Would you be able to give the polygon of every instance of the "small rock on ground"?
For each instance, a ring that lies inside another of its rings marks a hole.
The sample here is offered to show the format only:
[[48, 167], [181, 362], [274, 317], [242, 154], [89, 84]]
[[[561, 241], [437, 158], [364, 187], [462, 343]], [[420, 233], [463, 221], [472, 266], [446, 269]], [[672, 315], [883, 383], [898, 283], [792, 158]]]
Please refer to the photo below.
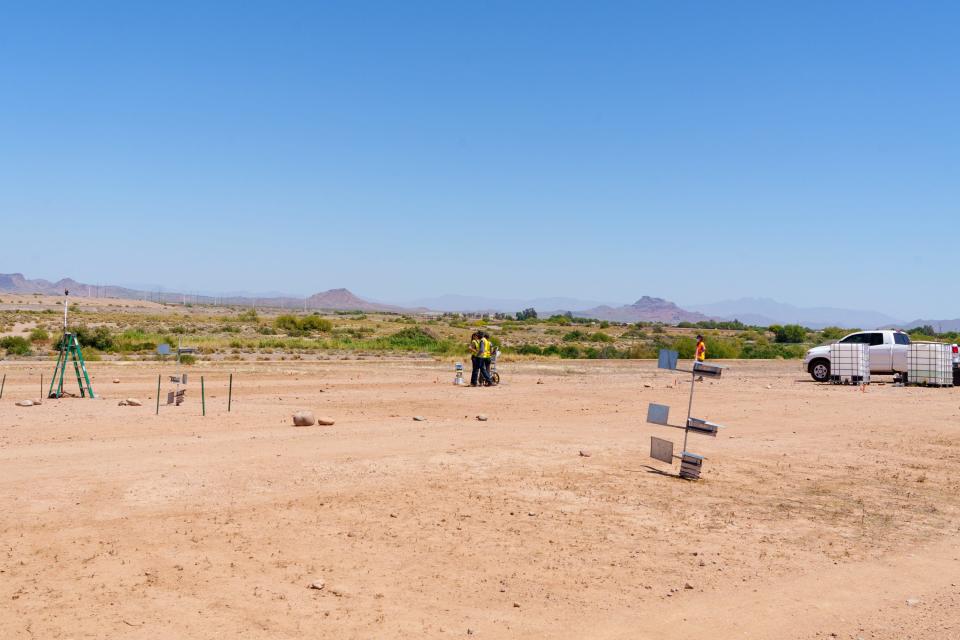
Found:
[[114, 378], [112, 382], [115, 384], [119, 384], [120, 383], [120, 379], [118, 378]]
[[318, 425], [331, 426], [335, 424], [335, 422], [332, 418], [326, 417], [317, 417], [316, 421]]
[[487, 421], [488, 419], [488, 417], [486, 415], [482, 414], [478, 415], [477, 414], [476, 419], [479, 421]]
[[314, 581], [309, 585], [310, 589], [322, 590], [325, 586], [325, 581], [322, 579], [318, 579]]
[[592, 454], [588, 451], [584, 450], [580, 450], [578, 454], [582, 457], [591, 457]]
[[425, 421], [426, 419], [425, 417], [421, 416], [413, 416], [413, 420], [416, 421]]
[[294, 426], [313, 426], [316, 422], [313, 413], [308, 411], [300, 411], [292, 415]]
[[34, 402], [30, 400], [25, 400], [21, 401], [17, 401], [16, 406], [23, 407], [29, 407], [34, 405]]

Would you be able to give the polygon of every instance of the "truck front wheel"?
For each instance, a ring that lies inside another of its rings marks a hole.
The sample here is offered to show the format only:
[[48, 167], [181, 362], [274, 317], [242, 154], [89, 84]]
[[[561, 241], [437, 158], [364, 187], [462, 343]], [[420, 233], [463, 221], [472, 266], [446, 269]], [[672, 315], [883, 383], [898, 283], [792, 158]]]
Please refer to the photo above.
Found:
[[809, 366], [809, 372], [814, 380], [817, 382], [825, 382], [829, 380], [830, 376], [830, 364], [828, 360], [822, 359], [818, 359], [811, 362]]

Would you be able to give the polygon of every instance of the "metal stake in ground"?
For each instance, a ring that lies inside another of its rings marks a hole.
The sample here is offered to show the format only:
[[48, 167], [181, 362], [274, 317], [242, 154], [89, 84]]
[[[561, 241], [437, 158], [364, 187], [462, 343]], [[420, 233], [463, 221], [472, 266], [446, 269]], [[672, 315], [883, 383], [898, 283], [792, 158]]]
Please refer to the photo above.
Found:
[[232, 384], [233, 374], [231, 373], [229, 378], [228, 397], [228, 413], [231, 409], [232, 399]]
[[204, 376], [201, 375], [201, 388], [202, 410], [202, 416], [205, 416], [205, 395]]
[[155, 415], [159, 414], [160, 395], [161, 385], [161, 373], [158, 377], [157, 391], [156, 400], [156, 411]]
[[[3, 391], [5, 384], [6, 374], [4, 374], [3, 377], [2, 382], [0, 382], [0, 398], [1, 400], [3, 395]], [[41, 392], [42, 390], [42, 383], [41, 385]]]

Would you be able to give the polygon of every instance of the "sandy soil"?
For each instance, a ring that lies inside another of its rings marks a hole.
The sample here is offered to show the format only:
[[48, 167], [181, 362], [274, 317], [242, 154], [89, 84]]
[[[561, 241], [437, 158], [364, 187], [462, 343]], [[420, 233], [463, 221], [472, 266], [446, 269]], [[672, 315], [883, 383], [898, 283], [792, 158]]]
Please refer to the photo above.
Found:
[[[643, 423], [648, 401], [668, 403], [683, 417], [690, 381], [647, 364], [566, 362], [501, 366], [504, 384], [496, 389], [455, 388], [448, 363], [352, 362], [207, 365], [193, 367], [186, 405], [154, 412], [156, 364], [91, 363], [100, 400], [68, 399], [20, 409], [13, 402], [39, 395], [39, 364], [0, 364], [7, 379], [0, 410], [0, 638], [599, 638], [960, 638], [960, 391], [871, 386], [866, 392], [812, 384], [795, 363], [733, 362], [723, 380], [699, 384], [693, 414], [730, 426], [716, 439], [691, 435], [690, 449], [708, 456], [703, 481], [687, 482], [669, 475], [677, 470], [647, 457], [650, 434], [681, 441], [682, 433]], [[293, 428], [289, 414], [304, 407], [337, 419], [334, 427]], [[235, 371], [233, 412], [226, 413], [227, 373]], [[201, 373], [207, 389], [207, 416], [202, 418], [198, 393]], [[144, 400], [143, 407], [116, 406], [128, 395]]]

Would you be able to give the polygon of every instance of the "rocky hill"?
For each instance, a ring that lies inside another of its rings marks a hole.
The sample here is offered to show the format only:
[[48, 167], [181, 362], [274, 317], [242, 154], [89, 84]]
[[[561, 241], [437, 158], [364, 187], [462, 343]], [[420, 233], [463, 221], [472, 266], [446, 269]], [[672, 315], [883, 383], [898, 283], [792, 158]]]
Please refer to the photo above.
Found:
[[653, 322], [661, 322], [667, 324], [674, 324], [680, 322], [696, 322], [710, 319], [706, 315], [680, 308], [676, 304], [665, 299], [648, 296], [644, 296], [632, 304], [614, 307], [604, 305], [581, 311], [574, 312], [575, 316], [622, 322], [636, 322], [640, 321]]

